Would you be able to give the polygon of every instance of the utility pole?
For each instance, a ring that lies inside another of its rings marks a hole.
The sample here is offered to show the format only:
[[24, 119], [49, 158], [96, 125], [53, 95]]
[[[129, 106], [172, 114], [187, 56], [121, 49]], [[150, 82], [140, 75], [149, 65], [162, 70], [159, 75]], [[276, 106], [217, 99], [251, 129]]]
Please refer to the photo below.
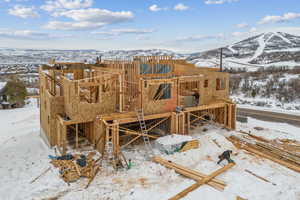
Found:
[[224, 71], [223, 70], [223, 48], [220, 48], [220, 72]]

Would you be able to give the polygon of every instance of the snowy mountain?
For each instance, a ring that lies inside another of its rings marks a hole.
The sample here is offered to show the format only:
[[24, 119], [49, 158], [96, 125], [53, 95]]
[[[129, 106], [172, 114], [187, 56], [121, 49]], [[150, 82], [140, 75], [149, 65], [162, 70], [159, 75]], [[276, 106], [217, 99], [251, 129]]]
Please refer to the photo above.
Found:
[[[225, 67], [232, 68], [244, 67], [248, 68], [255, 69], [262, 67], [275, 66], [300, 66], [300, 36], [297, 36], [281, 32], [269, 32], [252, 37], [225, 47], [224, 46], [223, 52], [225, 57], [224, 62]], [[212, 66], [218, 64], [220, 52], [219, 48], [205, 52], [192, 54], [188, 59], [192, 62], [200, 66], [210, 63]]]
[[[199, 66], [218, 67], [219, 65], [219, 57], [220, 53], [219, 49], [215, 49], [199, 53], [183, 54], [161, 49], [137, 50], [113, 50], [109, 51], [89, 50], [52, 50], [24, 49], [4, 48], [0, 48], [0, 68], [7, 68], [7, 65], [18, 64], [28, 64], [35, 65], [47, 63], [52, 58], [58, 61], [65, 62], [81, 62], [85, 60], [89, 62], [95, 62], [97, 56], [100, 56], [104, 59], [128, 59], [128, 57], [139, 56], [149, 56], [170, 55], [176, 58], [186, 59], [190, 62]], [[245, 68], [250, 71], [254, 71], [262, 67], [277, 66], [300, 66], [300, 36], [297, 36], [281, 32], [269, 32], [252, 37], [225, 47], [223, 48], [224, 58], [224, 68]]]

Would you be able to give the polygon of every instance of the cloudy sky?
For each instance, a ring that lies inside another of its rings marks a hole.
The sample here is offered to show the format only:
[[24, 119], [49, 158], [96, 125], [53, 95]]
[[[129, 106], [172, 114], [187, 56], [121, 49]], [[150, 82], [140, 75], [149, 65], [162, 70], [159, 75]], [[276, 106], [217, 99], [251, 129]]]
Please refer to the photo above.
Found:
[[300, 35], [300, 0], [0, 0], [0, 47], [29, 48], [82, 49], [97, 49], [101, 50], [120, 49], [138, 49], [161, 48], [183, 52], [200, 51], [212, 48], [216, 48], [263, 32], [280, 31]]

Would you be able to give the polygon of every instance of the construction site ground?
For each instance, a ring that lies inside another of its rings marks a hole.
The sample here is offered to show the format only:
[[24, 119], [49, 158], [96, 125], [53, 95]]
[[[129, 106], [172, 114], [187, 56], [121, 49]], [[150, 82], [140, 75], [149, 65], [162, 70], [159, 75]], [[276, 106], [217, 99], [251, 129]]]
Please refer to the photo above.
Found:
[[[102, 167], [89, 187], [85, 189], [88, 179], [81, 179], [69, 185], [60, 178], [58, 170], [50, 164], [49, 155], [55, 155], [54, 151], [48, 148], [39, 135], [39, 110], [33, 103], [24, 108], [12, 110], [0, 110], [0, 123], [1, 127], [0, 140], [0, 178], [0, 198], [5, 200], [32, 199], [54, 199], [85, 200], [95, 199], [100, 200], [163, 200], [169, 198], [196, 182], [180, 175], [173, 170], [168, 169], [147, 159], [146, 152], [142, 144], [125, 149], [124, 154], [127, 159], [132, 159], [133, 165], [132, 169], [115, 171], [110, 167]], [[285, 167], [271, 161], [238, 149], [224, 137], [231, 135], [241, 134], [235, 131], [230, 132], [212, 125], [195, 127], [192, 131], [192, 136], [200, 141], [200, 148], [170, 155], [160, 154], [163, 158], [206, 174], [210, 173], [222, 167], [216, 164], [218, 157], [224, 150], [232, 149], [234, 153], [232, 159], [237, 163], [233, 168], [216, 177], [227, 184], [224, 191], [219, 191], [208, 185], [204, 185], [189, 194], [183, 199], [190, 200], [199, 199], [208, 200], [212, 199], [225, 200], [234, 200], [239, 196], [245, 199], [254, 200], [270, 199], [275, 200], [295, 200], [300, 199], [300, 174]], [[287, 139], [300, 141], [300, 127], [285, 124], [266, 122], [250, 118], [247, 124], [238, 123], [237, 130], [243, 130], [252, 134], [269, 139]], [[269, 182], [264, 181], [244, 171], [248, 170], [268, 180]], [[30, 182], [50, 167], [49, 171], [32, 183]], [[264, 130], [255, 130], [260, 126]], [[208, 129], [203, 132], [203, 128]]]

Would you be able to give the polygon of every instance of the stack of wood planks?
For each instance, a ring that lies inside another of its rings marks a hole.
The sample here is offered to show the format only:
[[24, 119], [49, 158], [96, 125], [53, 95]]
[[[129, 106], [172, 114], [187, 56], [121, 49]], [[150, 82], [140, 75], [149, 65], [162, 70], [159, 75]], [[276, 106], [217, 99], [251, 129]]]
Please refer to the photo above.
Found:
[[208, 175], [205, 175], [197, 171], [189, 169], [178, 164], [172, 163], [174, 162], [169, 161], [157, 156], [155, 156], [152, 160], [163, 165], [167, 167], [175, 170], [175, 172], [192, 179], [196, 181], [197, 182], [169, 199], [170, 200], [178, 200], [182, 198], [188, 194], [189, 193], [195, 190], [202, 185], [207, 184], [219, 190], [224, 190], [225, 184], [225, 183], [219, 180], [215, 179], [215, 177], [221, 174], [235, 165], [235, 163], [230, 163], [227, 165], [219, 169]]
[[[153, 157], [153, 161], [162, 165], [168, 168], [173, 169], [178, 173], [188, 178], [190, 178], [196, 181], [199, 181], [208, 176], [204, 174], [195, 170], [189, 169], [183, 166], [172, 162], [164, 159], [158, 156]], [[216, 189], [220, 191], [223, 191], [226, 185], [225, 182], [222, 181], [214, 178], [207, 182], [207, 184]]]
[[77, 181], [80, 177], [85, 177], [91, 179], [89, 180], [93, 179], [96, 174], [99, 170], [99, 165], [98, 165], [96, 160], [93, 159], [94, 152], [90, 152], [87, 157], [86, 160], [86, 165], [81, 167], [81, 166], [76, 163], [77, 159], [81, 156], [79, 155], [74, 155], [72, 160], [52, 160], [50, 163], [55, 167], [59, 169], [61, 178], [67, 183], [73, 182]]
[[300, 172], [300, 156], [298, 152], [294, 151], [287, 150], [282, 144], [277, 142], [273, 140], [268, 140], [264, 138], [256, 136], [249, 134], [242, 136], [231, 136], [227, 138], [229, 140], [237, 147], [248, 151], [278, 163], [293, 170], [297, 172]]

